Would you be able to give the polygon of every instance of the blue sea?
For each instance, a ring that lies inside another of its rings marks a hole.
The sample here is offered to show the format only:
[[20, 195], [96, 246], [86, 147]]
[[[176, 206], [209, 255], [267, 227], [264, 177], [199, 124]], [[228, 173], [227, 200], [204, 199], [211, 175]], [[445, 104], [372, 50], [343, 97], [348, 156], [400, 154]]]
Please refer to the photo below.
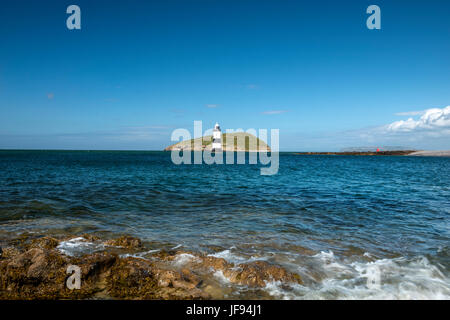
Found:
[[[265, 289], [268, 295], [276, 299], [450, 299], [450, 157], [378, 156], [305, 156], [281, 152], [278, 175], [260, 176], [260, 165], [174, 165], [169, 152], [119, 151], [0, 151], [0, 245], [22, 234], [36, 234], [74, 236], [90, 233], [106, 237], [129, 235], [138, 237], [153, 248], [176, 248], [213, 255], [235, 263], [264, 260], [300, 274], [305, 283], [287, 291], [282, 283], [268, 283]], [[247, 289], [224, 284], [232, 293], [231, 297], [246, 297]], [[375, 269], [379, 274], [379, 286], [367, 285], [368, 274]]]

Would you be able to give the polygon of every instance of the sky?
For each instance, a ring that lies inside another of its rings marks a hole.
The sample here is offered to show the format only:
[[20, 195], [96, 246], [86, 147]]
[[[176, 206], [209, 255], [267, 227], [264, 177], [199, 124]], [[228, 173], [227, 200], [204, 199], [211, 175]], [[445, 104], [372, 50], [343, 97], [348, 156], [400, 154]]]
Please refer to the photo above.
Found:
[[[280, 151], [336, 151], [349, 147], [386, 146], [436, 150], [450, 149], [450, 81], [450, 1], [428, 1], [408, 0], [372, 1], [202, 0], [121, 1], [79, 0], [32, 1], [8, 0], [0, 3], [0, 149], [160, 150], [172, 143], [171, 134], [175, 128], [185, 128], [193, 132], [194, 120], [202, 120], [204, 131], [219, 122], [223, 129], [280, 129]], [[69, 30], [66, 25], [68, 5], [77, 4], [81, 10], [81, 30]], [[369, 30], [366, 25], [368, 5], [377, 4], [381, 10], [381, 30]]]

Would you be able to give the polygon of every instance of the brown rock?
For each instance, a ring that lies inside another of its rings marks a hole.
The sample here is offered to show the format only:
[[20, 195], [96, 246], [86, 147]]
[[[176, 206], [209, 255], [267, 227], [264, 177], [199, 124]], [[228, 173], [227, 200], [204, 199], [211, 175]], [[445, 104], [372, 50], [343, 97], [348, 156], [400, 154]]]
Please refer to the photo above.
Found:
[[[195, 269], [200, 268], [213, 269], [217, 271], [222, 271], [223, 275], [231, 282], [236, 284], [245, 285], [252, 287], [264, 287], [268, 281], [276, 281], [302, 283], [301, 277], [298, 275], [290, 272], [281, 267], [270, 264], [264, 261], [258, 261], [250, 263], [245, 263], [237, 265], [228, 262], [224, 259], [210, 256], [202, 257], [196, 255], [196, 259], [194, 264], [189, 265]], [[176, 283], [179, 285], [187, 288], [192, 286], [195, 282], [194, 288], [201, 281], [197, 279], [190, 281], [183, 281], [178, 278], [174, 279], [170, 279], [172, 287]], [[174, 255], [162, 255], [161, 258], [165, 261], [173, 261], [177, 255], [173, 254]], [[182, 275], [185, 271], [188, 279], [190, 274], [191, 275], [195, 276], [187, 269], [182, 269]], [[167, 278], [163, 278], [162, 282], [166, 285], [169, 280]], [[187, 252], [177, 252], [178, 254]]]
[[117, 255], [105, 252], [100, 253], [96, 253], [84, 256], [82, 258], [75, 260], [74, 264], [80, 266], [82, 273], [83, 279], [86, 279], [90, 277], [97, 276], [102, 273], [111, 268], [118, 258]]
[[129, 236], [123, 236], [121, 237], [116, 239], [112, 239], [105, 242], [105, 245], [122, 247], [130, 249], [133, 248], [138, 248], [142, 246], [141, 240], [137, 238]]
[[155, 270], [155, 274], [154, 275], [157, 280], [159, 285], [165, 287], [173, 287], [173, 283], [179, 279], [180, 277], [178, 273], [172, 270], [168, 270], [160, 269], [159, 270]]
[[155, 290], [158, 286], [157, 281], [153, 276], [151, 263], [143, 260], [132, 258], [119, 259], [116, 264], [111, 269], [110, 275], [107, 279], [109, 293], [114, 297], [120, 298], [131, 299], [141, 298], [148, 299], [155, 298]]
[[49, 263], [48, 258], [49, 260], [49, 255], [42, 250], [38, 249], [36, 249], [41, 251], [35, 251], [31, 259], [31, 263], [32, 263], [28, 269], [27, 273], [27, 277], [31, 278], [40, 279], [44, 278], [46, 274], [48, 267]]
[[261, 287], [265, 286], [267, 281], [275, 281], [290, 282], [301, 283], [301, 279], [300, 276], [292, 274], [283, 268], [275, 266], [263, 261], [258, 261], [248, 264], [243, 264], [239, 265], [239, 268], [233, 269], [229, 269], [224, 271], [224, 275], [229, 278], [231, 282], [237, 283], [253, 287]]
[[234, 265], [230, 263], [228, 263], [225, 259], [221, 258], [217, 258], [208, 256], [209, 257], [204, 258], [203, 261], [204, 265], [214, 268], [216, 270], [220, 270], [224, 271], [225, 270], [230, 269], [235, 266]]
[[[139, 299], [209, 299], [214, 291], [210, 287], [209, 279], [211, 270], [220, 270], [232, 283], [254, 287], [264, 287], [268, 281], [276, 281], [301, 283], [300, 276], [290, 272], [281, 267], [261, 261], [236, 265], [228, 262], [224, 259], [201, 255], [189, 252], [196, 257], [184, 265], [172, 263], [179, 254], [188, 252], [164, 252], [159, 255], [152, 256], [152, 261], [133, 257], [122, 258], [106, 251], [98, 253], [88, 254], [78, 258], [66, 256], [55, 250], [55, 243], [56, 239], [45, 237], [32, 241], [29, 249], [23, 252], [13, 248], [4, 248], [0, 263], [0, 299], [63, 299], [102, 298]], [[69, 264], [78, 265], [81, 269], [81, 290], [70, 290], [65, 286], [68, 275], [66, 271]], [[108, 241], [108, 244], [128, 248], [136, 248], [141, 246], [140, 239], [129, 237], [123, 237]]]
[[33, 239], [31, 243], [30, 248], [34, 248], [51, 249], [55, 248], [58, 246], [59, 242], [57, 239], [50, 237], [44, 236], [46, 237], [39, 238], [37, 239]]
[[66, 289], [65, 284], [66, 275], [65, 270], [68, 261], [57, 252], [38, 248], [33, 248], [25, 252], [14, 256], [0, 263], [0, 299], [51, 299], [75, 297], [83, 296], [84, 292], [79, 292], [72, 294]]
[[[173, 261], [173, 260], [178, 253], [180, 253], [180, 252], [173, 250], [166, 250], [164, 249], [154, 254], [154, 257], [164, 261]], [[186, 252], [181, 252], [184, 253]]]
[[36, 261], [36, 259], [40, 256], [44, 254], [44, 253], [43, 249], [35, 248], [33, 248], [21, 254], [14, 256], [8, 264], [9, 269], [10, 268], [22, 268], [26, 266], [31, 264], [33, 260]]
[[82, 237], [83, 238], [89, 241], [90, 242], [94, 242], [100, 240], [100, 238], [94, 235], [90, 234], [83, 234]]
[[7, 248], [3, 248], [2, 257], [2, 258], [6, 259], [11, 258], [15, 256], [20, 254], [21, 252], [17, 248], [13, 247], [5, 247]]
[[199, 281], [190, 271], [186, 270], [180, 272], [173, 270], [163, 269], [148, 261], [135, 258], [126, 258], [119, 261], [114, 266], [108, 279], [109, 292], [113, 297], [127, 299], [206, 299], [211, 297], [196, 287]]
[[203, 258], [203, 265], [223, 272], [224, 276], [228, 278], [230, 282], [242, 285], [246, 285], [252, 287], [264, 287], [267, 281], [276, 281], [289, 282], [302, 283], [301, 277], [297, 274], [291, 273], [281, 267], [272, 265], [264, 261], [258, 261], [250, 263], [245, 263], [237, 265], [227, 262], [222, 258], [209, 257]]

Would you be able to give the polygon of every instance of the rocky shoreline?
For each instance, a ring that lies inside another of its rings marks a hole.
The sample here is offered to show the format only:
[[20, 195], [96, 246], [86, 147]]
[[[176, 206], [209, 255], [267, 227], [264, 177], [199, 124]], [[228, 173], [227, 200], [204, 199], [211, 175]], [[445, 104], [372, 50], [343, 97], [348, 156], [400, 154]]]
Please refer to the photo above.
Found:
[[[74, 237], [58, 239], [47, 236], [37, 236], [33, 235], [12, 240], [0, 250], [0, 299], [143, 299], [226, 299], [227, 297], [218, 278], [231, 284], [261, 290], [268, 282], [277, 281], [288, 284], [302, 284], [302, 279], [298, 274], [292, 273], [279, 266], [270, 264], [264, 261], [235, 264], [228, 262], [224, 259], [205, 254], [178, 250], [152, 250], [151, 258], [143, 258], [137, 253], [150, 251], [142, 243], [140, 239], [129, 236], [124, 236], [114, 239], [104, 240], [92, 235], [83, 235], [74, 238], [80, 243], [85, 244], [96, 243], [100, 249], [93, 252], [77, 255], [70, 255], [62, 249], [62, 245], [69, 243]], [[69, 289], [67, 283], [71, 274], [66, 271], [70, 265], [79, 267], [81, 284], [79, 289]], [[262, 294], [260, 298], [271, 298]]]

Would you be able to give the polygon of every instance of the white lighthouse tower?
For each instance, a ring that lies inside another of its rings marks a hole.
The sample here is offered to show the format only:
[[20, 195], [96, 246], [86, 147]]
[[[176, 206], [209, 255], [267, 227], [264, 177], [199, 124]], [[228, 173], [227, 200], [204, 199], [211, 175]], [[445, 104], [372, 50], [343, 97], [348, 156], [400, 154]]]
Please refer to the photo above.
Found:
[[222, 144], [221, 142], [222, 138], [221, 131], [220, 127], [218, 123], [216, 123], [213, 130], [212, 150], [213, 151], [222, 151]]

